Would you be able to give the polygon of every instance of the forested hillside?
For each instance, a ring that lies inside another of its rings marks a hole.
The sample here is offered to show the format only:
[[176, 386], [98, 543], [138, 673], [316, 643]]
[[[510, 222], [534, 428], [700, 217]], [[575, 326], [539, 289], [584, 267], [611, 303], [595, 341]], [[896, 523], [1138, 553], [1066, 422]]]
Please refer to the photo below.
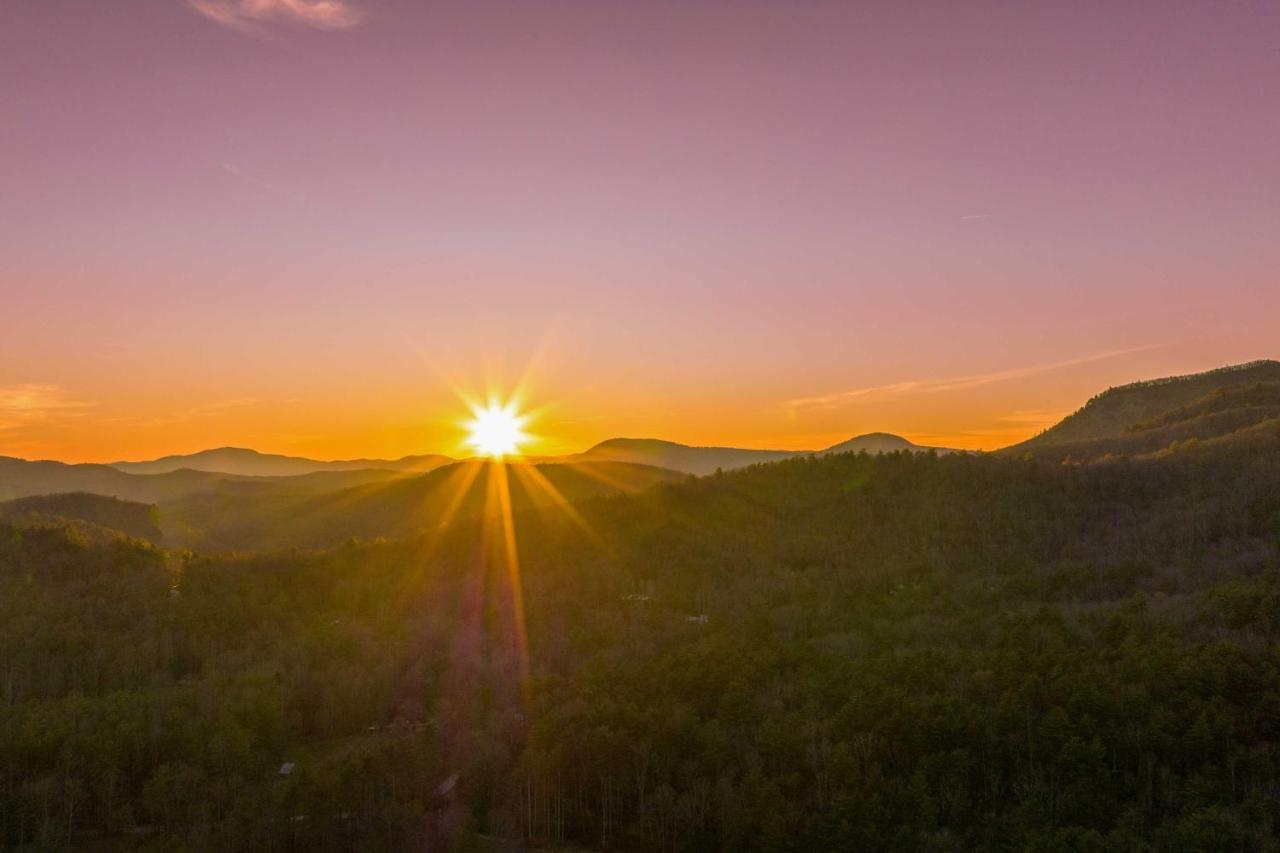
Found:
[[405, 540], [348, 544], [333, 550], [224, 557], [166, 552], [136, 540], [88, 541], [58, 530], [0, 527], [0, 844], [11, 848], [286, 849], [329, 850], [476, 849], [500, 837], [602, 850], [1273, 850], [1280, 813], [1280, 615], [1280, 429], [1275, 422], [1152, 457], [1066, 465], [1023, 457], [909, 454], [806, 457], [577, 505], [578, 519], [549, 506], [517, 515], [518, 574], [503, 559], [503, 536], [478, 518]]
[[[515, 462], [499, 469], [479, 460], [466, 460], [421, 475], [326, 491], [284, 489], [279, 482], [228, 484], [218, 491], [194, 494], [162, 504], [161, 513], [171, 543], [201, 550], [266, 550], [294, 547], [328, 547], [349, 538], [407, 537], [434, 529], [449, 522], [499, 510], [494, 491], [501, 481], [514, 509], [551, 505], [608, 494], [640, 491], [655, 484], [683, 480], [685, 475], [665, 469], [625, 463], [608, 462], [529, 465]], [[329, 472], [309, 476], [334, 476]]]
[[[1147, 432], [1196, 418], [1205, 419], [1199, 424], [1183, 424], [1186, 435], [1219, 435], [1277, 414], [1277, 386], [1280, 382], [1280, 361], [1260, 360], [1190, 375], [1142, 381], [1110, 389], [1092, 398], [1080, 409], [1040, 435], [1007, 449], [1013, 453], [1026, 450], [1050, 452], [1113, 449], [1117, 452], [1130, 452], [1152, 448], [1166, 433], [1133, 440], [1135, 433]], [[1214, 422], [1207, 417], [1226, 408], [1246, 407], [1254, 388], [1262, 388], [1260, 403], [1272, 410], [1257, 417]]]
[[158, 544], [164, 537], [159, 525], [159, 512], [155, 506], [87, 493], [66, 493], [61, 494], [26, 497], [0, 503], [0, 519], [16, 526], [59, 526], [70, 520], [87, 523]]

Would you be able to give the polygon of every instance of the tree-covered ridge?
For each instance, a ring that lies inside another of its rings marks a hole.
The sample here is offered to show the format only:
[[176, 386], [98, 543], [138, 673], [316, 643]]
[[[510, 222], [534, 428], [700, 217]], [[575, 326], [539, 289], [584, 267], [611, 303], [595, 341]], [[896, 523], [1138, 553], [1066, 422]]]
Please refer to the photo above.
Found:
[[1058, 446], [1087, 443], [1121, 438], [1136, 425], [1151, 422], [1173, 411], [1193, 404], [1223, 389], [1280, 381], [1280, 361], [1259, 360], [1195, 374], [1143, 381], [1112, 388], [1092, 398], [1081, 408], [1041, 434], [1005, 450], [1015, 452], [1049, 450], [1057, 450]]
[[0, 503], [0, 518], [16, 525], [27, 526], [35, 524], [58, 525], [70, 520], [85, 522], [155, 543], [161, 542], [163, 535], [159, 525], [158, 507], [89, 493], [65, 493], [51, 495], [31, 496]]
[[999, 456], [851, 455], [797, 459], [578, 505], [591, 537], [564, 514], [529, 510], [518, 518], [527, 660], [514, 630], [509, 574], [472, 520], [418, 539], [349, 545], [325, 552], [223, 557], [170, 554], [139, 542], [83, 542], [57, 531], [4, 529], [0, 537], [0, 770], [0, 835], [8, 846], [121, 845], [205, 849], [447, 849], [494, 836], [632, 850], [1133, 850], [1272, 849], [1280, 774], [1277, 598], [1280, 594], [1280, 435], [1255, 429], [1157, 458], [1070, 466]]
[[1167, 411], [1145, 422], [1134, 424], [1128, 428], [1131, 433], [1145, 432], [1174, 424], [1228, 412], [1244, 412], [1253, 415], [1260, 415], [1259, 420], [1280, 415], [1280, 380], [1233, 385], [1220, 388], [1190, 404]]

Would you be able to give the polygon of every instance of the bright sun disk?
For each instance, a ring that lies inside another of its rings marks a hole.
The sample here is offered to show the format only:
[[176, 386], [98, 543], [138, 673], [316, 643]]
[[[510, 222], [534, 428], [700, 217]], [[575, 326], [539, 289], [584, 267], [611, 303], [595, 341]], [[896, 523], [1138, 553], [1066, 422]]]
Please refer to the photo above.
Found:
[[528, 435], [522, 430], [528, 418], [517, 413], [512, 403], [501, 405], [492, 401], [485, 407], [473, 406], [473, 419], [467, 422], [468, 436], [467, 443], [482, 455], [497, 458], [518, 454], [520, 445], [528, 440]]

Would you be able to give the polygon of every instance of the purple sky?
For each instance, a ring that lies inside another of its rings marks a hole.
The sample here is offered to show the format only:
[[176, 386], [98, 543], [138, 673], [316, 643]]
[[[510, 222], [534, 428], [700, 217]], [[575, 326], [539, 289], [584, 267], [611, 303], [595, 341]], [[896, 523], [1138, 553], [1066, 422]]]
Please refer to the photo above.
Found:
[[1110, 383], [1276, 354], [1280, 309], [1280, 3], [885, 3], [542, 0], [450, 3], [379, 0], [6, 0], [0, 23], [0, 454], [100, 460], [235, 443], [321, 456], [453, 450], [442, 412], [457, 404], [440, 371], [475, 384], [490, 369], [509, 382], [540, 351], [534, 396], [557, 403], [543, 431], [557, 444], [572, 448], [615, 434], [647, 434], [694, 442], [808, 447], [876, 428], [961, 446], [997, 446], [1030, 433]]

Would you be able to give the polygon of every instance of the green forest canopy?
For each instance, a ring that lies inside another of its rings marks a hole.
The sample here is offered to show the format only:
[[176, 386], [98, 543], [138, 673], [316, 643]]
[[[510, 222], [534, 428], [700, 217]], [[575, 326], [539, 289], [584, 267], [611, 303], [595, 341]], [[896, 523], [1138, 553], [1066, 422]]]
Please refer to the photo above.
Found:
[[1092, 454], [1090, 463], [1038, 455], [851, 454], [789, 460], [577, 504], [591, 537], [563, 513], [530, 508], [517, 517], [526, 647], [520, 640], [508, 569], [474, 517], [415, 538], [351, 542], [329, 550], [216, 555], [167, 550], [133, 538], [90, 536], [75, 526], [0, 524], [0, 845], [12, 848], [287, 849], [330, 850], [477, 849], [503, 838], [597, 850], [1275, 850], [1280, 750], [1280, 421], [1262, 411], [1251, 425], [1133, 456]]

